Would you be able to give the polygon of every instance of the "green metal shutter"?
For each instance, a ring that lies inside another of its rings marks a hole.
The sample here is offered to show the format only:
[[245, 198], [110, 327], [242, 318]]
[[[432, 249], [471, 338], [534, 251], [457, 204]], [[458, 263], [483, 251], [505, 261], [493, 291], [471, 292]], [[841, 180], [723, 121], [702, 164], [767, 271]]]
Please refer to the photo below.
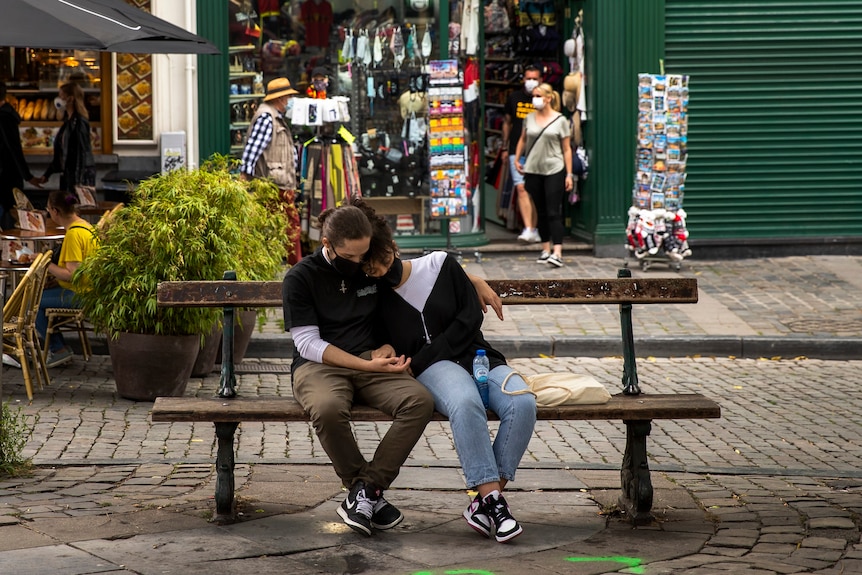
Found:
[[200, 160], [204, 161], [214, 153], [227, 154], [230, 148], [230, 121], [228, 87], [229, 83], [228, 68], [228, 0], [197, 0], [197, 33], [214, 43], [221, 50], [221, 55], [198, 55], [198, 120]]
[[687, 180], [684, 202], [692, 239], [771, 239], [858, 237], [862, 234], [862, 190], [859, 183], [862, 164], [862, 3], [858, 0], [666, 1], [666, 72], [690, 74], [690, 89]]

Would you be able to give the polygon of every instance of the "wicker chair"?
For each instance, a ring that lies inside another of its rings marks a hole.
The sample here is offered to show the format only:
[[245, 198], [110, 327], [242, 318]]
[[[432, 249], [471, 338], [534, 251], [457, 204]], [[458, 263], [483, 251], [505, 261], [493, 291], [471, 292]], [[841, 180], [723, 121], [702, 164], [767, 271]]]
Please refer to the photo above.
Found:
[[92, 331], [92, 327], [86, 319], [82, 310], [78, 308], [46, 308], [47, 325], [43, 355], [43, 359], [47, 359], [47, 354], [50, 347], [50, 340], [53, 333], [68, 332], [77, 332], [81, 345], [83, 358], [88, 362], [93, 353], [88, 336], [88, 331]]
[[47, 276], [47, 268], [53, 252], [49, 251], [38, 255], [3, 307], [3, 352], [13, 356], [20, 363], [28, 399], [33, 400], [33, 375], [41, 390], [43, 385], [49, 385], [50, 381], [41, 346], [35, 327], [35, 321]]

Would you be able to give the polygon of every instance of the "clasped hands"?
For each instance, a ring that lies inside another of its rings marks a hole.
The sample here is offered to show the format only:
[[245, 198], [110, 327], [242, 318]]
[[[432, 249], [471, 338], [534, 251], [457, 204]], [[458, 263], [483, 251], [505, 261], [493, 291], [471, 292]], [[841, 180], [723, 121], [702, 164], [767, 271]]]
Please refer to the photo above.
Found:
[[412, 370], [410, 367], [411, 359], [403, 355], [400, 356], [396, 355], [393, 345], [385, 344], [371, 352], [370, 367], [370, 371], [389, 373], [406, 373], [412, 376]]

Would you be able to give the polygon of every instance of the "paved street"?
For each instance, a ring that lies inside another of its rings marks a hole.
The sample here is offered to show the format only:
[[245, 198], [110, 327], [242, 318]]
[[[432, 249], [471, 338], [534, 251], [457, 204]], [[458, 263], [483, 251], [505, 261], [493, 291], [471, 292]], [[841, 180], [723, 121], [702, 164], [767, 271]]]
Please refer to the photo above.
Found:
[[[656, 494], [654, 525], [633, 529], [616, 509], [625, 427], [619, 422], [540, 422], [508, 499], [526, 533], [507, 546], [480, 538], [459, 518], [467, 499], [447, 424], [431, 423], [387, 497], [406, 513], [403, 525], [366, 539], [346, 529], [333, 511], [344, 494], [308, 424], [242, 424], [238, 433], [237, 476], [242, 522], [227, 526], [212, 525], [215, 450], [212, 424], [150, 423], [149, 404], [117, 398], [107, 355], [53, 369], [54, 381], [28, 405], [19, 371], [3, 369], [3, 397], [21, 406], [33, 431], [25, 451], [35, 464], [33, 475], [0, 482], [0, 573], [66, 574], [107, 573], [377, 573], [413, 575], [554, 573], [738, 574], [862, 573], [862, 440], [862, 347], [862, 258], [833, 256], [687, 263], [680, 274], [699, 278], [700, 303], [686, 306], [635, 306], [641, 386], [646, 393], [702, 393], [722, 405], [721, 420], [654, 421], [647, 446]], [[484, 332], [500, 346], [524, 350], [523, 341], [573, 352], [549, 357], [515, 353], [510, 363], [524, 372], [571, 371], [591, 374], [613, 392], [619, 391], [623, 360], [613, 353], [592, 353], [619, 339], [618, 310], [611, 306], [508, 306], [505, 323], [488, 317]], [[239, 380], [239, 393], [249, 396], [290, 395], [288, 360], [275, 351], [290, 348], [275, 312], [259, 326]], [[562, 270], [540, 268], [523, 252], [464, 258], [468, 271], [487, 277], [613, 277], [620, 262], [572, 255]], [[359, 423], [355, 431], [369, 457], [388, 424]], [[187, 395], [210, 396], [218, 385], [218, 374], [191, 380]], [[657, 265], [646, 272], [633, 268], [635, 277], [677, 274]]]

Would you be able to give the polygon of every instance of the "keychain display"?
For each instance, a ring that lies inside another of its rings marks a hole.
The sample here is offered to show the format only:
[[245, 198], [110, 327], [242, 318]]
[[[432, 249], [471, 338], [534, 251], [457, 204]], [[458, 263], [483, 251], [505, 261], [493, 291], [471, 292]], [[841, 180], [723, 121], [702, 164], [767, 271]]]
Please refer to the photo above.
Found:
[[649, 260], [665, 258], [671, 261], [678, 270], [680, 262], [692, 254], [687, 242], [688, 232], [685, 226], [686, 214], [682, 207], [685, 188], [687, 153], [687, 112], [689, 95], [688, 76], [675, 74], [638, 74], [638, 100], [637, 143], [635, 165], [635, 178], [632, 194], [632, 206], [629, 210], [626, 231], [628, 253], [641, 261], [645, 270], [649, 265]]

